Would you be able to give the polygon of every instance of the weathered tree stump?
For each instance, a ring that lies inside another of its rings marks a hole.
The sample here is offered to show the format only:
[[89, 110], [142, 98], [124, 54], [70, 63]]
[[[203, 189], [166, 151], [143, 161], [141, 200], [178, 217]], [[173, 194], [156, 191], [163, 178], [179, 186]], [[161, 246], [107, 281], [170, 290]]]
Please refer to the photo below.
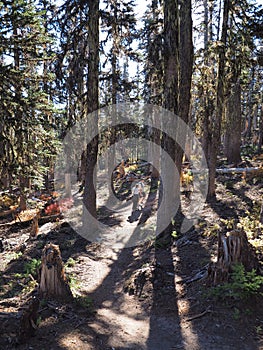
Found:
[[24, 304], [19, 307], [19, 309], [12, 307], [4, 308], [4, 312], [0, 312], [0, 343], [3, 348], [11, 348], [7, 346], [14, 346], [15, 344], [24, 343], [31, 337], [34, 335], [37, 328], [38, 311], [39, 305], [39, 300], [37, 296], [33, 296], [28, 299]]
[[22, 310], [22, 314], [20, 319], [19, 328], [19, 334], [18, 341], [22, 343], [26, 341], [29, 337], [33, 336], [37, 328], [38, 311], [39, 307], [39, 300], [38, 296], [33, 296], [33, 297], [29, 299], [27, 303], [23, 306]]
[[261, 206], [259, 220], [260, 223], [263, 224], [263, 202], [262, 200]]
[[53, 244], [48, 244], [43, 248], [40, 279], [39, 292], [41, 297], [50, 297], [68, 300], [72, 298], [72, 293], [68, 284], [65, 274], [62, 260], [60, 250], [58, 246]]
[[25, 343], [31, 336], [33, 336], [37, 328], [38, 311], [41, 298], [46, 298], [50, 297], [65, 301], [70, 301], [72, 298], [72, 294], [66, 279], [60, 252], [59, 247], [53, 244], [48, 244], [43, 248], [42, 259], [42, 263], [40, 277], [40, 284], [38, 289], [21, 305], [14, 304], [12, 307], [7, 300], [6, 304], [1, 300], [0, 307], [0, 348], [10, 349], [14, 348], [15, 344]]
[[238, 263], [243, 265], [246, 271], [250, 271], [254, 269], [258, 270], [259, 266], [255, 251], [253, 247], [248, 241], [246, 233], [243, 229], [239, 230], [234, 230], [225, 235], [224, 234], [218, 235], [218, 253], [217, 262], [209, 266], [208, 273], [208, 278], [209, 284], [216, 285], [227, 282], [229, 280], [230, 274], [232, 271], [233, 265], [238, 264]]

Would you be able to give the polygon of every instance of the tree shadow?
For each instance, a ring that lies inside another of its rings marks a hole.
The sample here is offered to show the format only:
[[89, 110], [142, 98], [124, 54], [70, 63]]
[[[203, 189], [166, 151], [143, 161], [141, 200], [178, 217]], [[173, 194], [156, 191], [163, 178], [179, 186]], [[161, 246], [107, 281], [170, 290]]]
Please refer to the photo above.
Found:
[[246, 194], [246, 192], [247, 188], [243, 186], [244, 187], [240, 187], [242, 188], [237, 189], [233, 187], [229, 188], [229, 191], [234, 195], [238, 197], [244, 202], [251, 208], [253, 207], [253, 202]]
[[220, 217], [224, 219], [229, 219], [231, 218], [238, 219], [238, 218], [240, 214], [246, 212], [241, 209], [241, 210], [238, 209], [237, 204], [234, 200], [227, 203], [217, 198], [210, 199], [212, 200], [207, 201], [208, 204], [215, 213]]
[[[37, 344], [38, 348], [45, 347], [49, 343], [53, 349], [67, 349], [63, 339], [74, 342], [81, 338], [80, 346], [85, 346], [86, 341], [92, 349], [104, 350], [113, 348], [118, 349], [147, 349], [151, 350], [174, 349], [202, 349], [217, 350], [243, 349], [234, 345], [240, 346], [240, 340], [237, 335], [231, 334], [232, 320], [225, 321], [214, 313], [207, 313], [201, 320], [186, 321], [187, 317], [197, 315], [205, 311], [209, 303], [200, 303], [200, 292], [202, 285], [197, 282], [187, 282], [189, 278], [206, 265], [210, 259], [209, 251], [194, 229], [172, 245], [162, 246], [136, 247], [126, 248], [119, 250], [110, 249], [114, 256], [110, 258], [109, 270], [99, 285], [86, 295], [93, 300], [97, 314], [90, 314], [89, 310], [81, 309], [77, 310], [69, 306], [69, 311], [60, 313], [53, 309], [51, 316], [56, 325], [43, 322], [35, 337], [26, 344], [17, 348], [22, 350]], [[35, 240], [27, 254], [33, 257], [42, 252], [35, 245], [44, 245], [48, 240], [61, 246], [61, 251], [64, 262], [70, 257], [82, 255], [90, 256], [89, 247], [89, 242], [75, 233], [68, 225], [63, 224], [60, 233], [54, 229], [46, 235]], [[137, 295], [128, 297], [136, 299], [133, 303], [129, 303], [123, 289], [122, 281], [138, 271], [145, 268], [152, 267], [150, 278], [143, 272], [137, 286]], [[149, 333], [145, 338], [145, 345], [139, 338], [141, 331], [137, 333], [135, 327], [143, 327], [149, 320], [149, 328], [144, 330]], [[216, 323], [225, 331], [225, 340], [219, 333], [218, 338], [214, 338], [214, 328]], [[148, 304], [144, 301], [140, 307], [140, 300], [145, 300], [145, 288], [151, 286], [152, 294]], [[17, 271], [21, 265], [21, 261], [14, 261], [6, 273]], [[136, 238], [139, 231], [137, 226], [130, 239], [132, 243]], [[257, 348], [254, 341], [248, 350]], [[128, 334], [132, 334], [132, 340], [127, 340]], [[102, 246], [102, 254], [107, 253]], [[227, 342], [229, 338], [231, 342], [228, 348]], [[72, 317], [75, 311], [77, 318]], [[118, 319], [117, 324], [113, 319]]]
[[121, 224], [122, 220], [116, 216], [116, 212], [115, 211], [108, 208], [107, 206], [103, 205], [98, 208], [98, 221], [101, 223], [111, 227], [118, 226]]
[[149, 333], [147, 341], [147, 349], [151, 350], [184, 348], [178, 307], [178, 297], [175, 285], [175, 271], [173, 261], [174, 257], [170, 246], [166, 248], [156, 248], [155, 251], [154, 257], [153, 288], [152, 305], [150, 313], [150, 318]]

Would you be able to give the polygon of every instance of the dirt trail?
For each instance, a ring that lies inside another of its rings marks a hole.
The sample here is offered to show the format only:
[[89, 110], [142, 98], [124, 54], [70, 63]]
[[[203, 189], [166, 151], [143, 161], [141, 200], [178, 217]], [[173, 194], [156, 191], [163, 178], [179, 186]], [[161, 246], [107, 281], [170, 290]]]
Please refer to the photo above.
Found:
[[[8, 227], [3, 234], [11, 243], [25, 238], [23, 256], [7, 264], [2, 277], [6, 286], [14, 282], [14, 274], [21, 270], [21, 266], [30, 258], [40, 258], [43, 247], [48, 241], [60, 245], [62, 257], [65, 263], [71, 257], [76, 263], [66, 269], [67, 274], [74, 275], [78, 285], [77, 293], [82, 296], [87, 296], [92, 302], [92, 311], [84, 307], [54, 301], [42, 306], [40, 312], [40, 322], [35, 337], [29, 339], [27, 344], [17, 346], [19, 350], [144, 350], [263, 350], [263, 311], [261, 302], [242, 304], [220, 301], [216, 302], [205, 294], [207, 289], [203, 280], [190, 281], [194, 276], [205, 268], [216, 253], [216, 238], [205, 236], [201, 226], [191, 230], [169, 247], [155, 246], [154, 242], [131, 246], [124, 248], [115, 244], [117, 240], [113, 233], [120, 230], [123, 234], [136, 231], [137, 221], [131, 223], [127, 221], [131, 208], [131, 203], [126, 203], [120, 212], [108, 216], [109, 226], [106, 245], [98, 241], [90, 244], [65, 223], [46, 224], [40, 228], [40, 234], [36, 240], [29, 240], [29, 228], [18, 226]], [[222, 216], [230, 210], [225, 203], [218, 202], [215, 210], [208, 204], [203, 213], [206, 222], [216, 223], [219, 218], [218, 213]], [[0, 304], [1, 311], [8, 311], [8, 303], [16, 303], [20, 297], [19, 291], [14, 299], [5, 299], [5, 304]], [[0, 344], [0, 350], [14, 349], [13, 344], [5, 345]], [[1, 253], [1, 259], [7, 259], [10, 249]], [[235, 198], [236, 202], [242, 203], [241, 199]], [[232, 206], [233, 196], [229, 197]]]
[[[178, 248], [174, 247], [172, 251], [166, 250], [160, 250], [157, 254], [152, 251], [148, 252], [146, 257], [140, 248], [115, 251], [101, 247], [101, 252], [96, 256], [99, 260], [93, 263], [86, 261], [89, 268], [84, 268], [79, 275], [82, 282], [82, 290], [86, 292], [92, 297], [96, 311], [96, 316], [89, 322], [89, 326], [101, 341], [102, 349], [134, 350], [139, 349], [160, 350], [165, 349], [206, 350], [260, 349], [250, 334], [251, 329], [244, 329], [245, 324], [241, 324], [233, 319], [231, 310], [227, 310], [221, 316], [218, 310], [202, 299], [196, 290], [201, 285], [195, 285], [192, 290], [181, 283], [182, 279], [190, 276], [180, 274], [182, 268]], [[152, 262], [148, 271], [155, 265], [155, 273], [150, 274], [150, 282], [147, 277], [138, 283], [141, 292], [136, 295], [131, 295], [123, 292], [126, 281], [127, 269], [130, 273], [140, 266], [135, 260], [142, 257]], [[189, 255], [198, 254], [196, 249], [199, 244], [195, 240], [190, 244]], [[183, 254], [187, 253], [189, 247], [185, 246]], [[235, 326], [240, 332], [234, 332]]]
[[[201, 295], [202, 283], [196, 282], [188, 284], [185, 281], [199, 270], [207, 260], [209, 255], [206, 248], [206, 242], [193, 233], [186, 238], [180, 246], [174, 246], [170, 249], [156, 249], [144, 246], [120, 249], [116, 249], [96, 243], [89, 244], [83, 251], [85, 243], [82, 239], [75, 254], [64, 244], [72, 241], [76, 238], [64, 229], [56, 231], [55, 237], [60, 236], [60, 241], [53, 241], [60, 244], [63, 258], [71, 256], [78, 262], [72, 267], [67, 268], [67, 273], [75, 275], [79, 285], [78, 292], [82, 295], [88, 295], [92, 301], [95, 314], [91, 314], [83, 308], [76, 308], [71, 305], [56, 304], [40, 312], [41, 321], [35, 337], [29, 339], [28, 343], [17, 347], [21, 350], [52, 350], [59, 349], [108, 350], [112, 349], [125, 350], [173, 350], [177, 349], [192, 350], [250, 350], [263, 349], [257, 343], [253, 329], [254, 325], [249, 318], [245, 319], [235, 319], [233, 309], [229, 308], [220, 309], [209, 300], [205, 300]], [[125, 292], [125, 287], [131, 276], [135, 276], [139, 272], [136, 279], [131, 281], [130, 291], [134, 290], [134, 295]], [[0, 349], [14, 349], [11, 347], [4, 347], [0, 345]], [[31, 254], [36, 249], [31, 246], [30, 250]], [[256, 316], [251, 319], [255, 321]]]
[[[106, 241], [107, 245], [90, 245], [89, 250], [94, 249], [95, 260], [88, 258], [83, 260], [78, 276], [81, 281], [81, 290], [92, 298], [96, 312], [95, 316], [89, 323], [89, 327], [97, 336], [102, 349], [137, 350], [174, 350], [178, 349], [191, 350], [250, 350], [263, 349], [254, 332], [257, 317], [262, 320], [262, 313], [253, 316], [243, 313], [243, 309], [237, 309], [221, 304], [217, 305], [208, 298], [203, 296], [206, 288], [202, 280], [191, 283], [185, 282], [204, 268], [216, 252], [216, 239], [213, 246], [198, 230], [191, 230], [183, 238], [178, 240], [173, 246], [168, 248], [143, 245], [139, 246], [130, 244], [128, 248], [124, 248], [117, 244], [118, 240], [115, 230], [131, 238], [136, 231], [138, 221], [131, 223], [126, 220], [131, 212], [131, 204], [125, 203], [119, 212], [113, 215], [112, 220], [120, 224], [110, 226]], [[219, 220], [217, 214], [208, 204], [204, 209], [204, 215], [207, 221]], [[156, 217], [151, 217], [146, 224], [151, 230], [156, 221]], [[124, 292], [127, 284], [134, 296]], [[220, 210], [224, 211], [224, 205]]]

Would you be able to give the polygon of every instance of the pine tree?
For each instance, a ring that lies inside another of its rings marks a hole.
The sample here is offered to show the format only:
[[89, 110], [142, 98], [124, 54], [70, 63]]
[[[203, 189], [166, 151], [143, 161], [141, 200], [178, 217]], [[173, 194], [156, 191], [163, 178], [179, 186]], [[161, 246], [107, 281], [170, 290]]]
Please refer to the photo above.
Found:
[[59, 52], [55, 64], [56, 81], [59, 100], [57, 101], [65, 106], [65, 110], [64, 127], [62, 124], [62, 136], [64, 136], [65, 132], [78, 121], [85, 116], [85, 102], [87, 98], [87, 91], [86, 87], [88, 76], [88, 56], [89, 52], [88, 41], [88, 23], [89, 19], [88, 15], [89, 7], [87, 2], [79, 1], [74, 2], [70, 1], [65, 1], [60, 7], [54, 20], [56, 24], [59, 44]]
[[144, 25], [141, 31], [141, 43], [140, 47], [143, 51], [143, 55], [146, 57], [143, 69], [144, 75], [144, 99], [146, 103], [162, 106], [163, 86], [163, 47], [162, 43], [163, 31], [163, 10], [158, 1], [152, 0], [145, 13], [143, 19]]
[[[163, 36], [163, 8], [156, 0], [152, 0], [145, 13], [143, 19], [143, 26], [140, 37], [141, 39], [140, 48], [142, 51], [145, 58], [143, 66], [144, 86], [143, 96], [146, 104], [150, 104], [162, 106], [163, 96], [163, 42], [162, 44]], [[151, 123], [156, 127], [152, 128], [148, 127], [146, 132], [147, 134], [147, 138], [152, 141], [149, 145], [147, 159], [154, 164], [152, 175], [152, 180], [154, 181], [158, 179], [159, 175], [160, 162], [161, 128], [159, 115], [156, 115], [154, 108], [147, 118], [152, 118]], [[160, 147], [156, 147], [157, 144]]]
[[25, 189], [30, 187], [31, 183], [44, 174], [45, 170], [43, 159], [54, 154], [54, 131], [47, 117], [53, 112], [53, 106], [43, 88], [45, 84], [52, 80], [52, 76], [43, 69], [45, 63], [49, 58], [43, 47], [51, 42], [51, 37], [45, 33], [44, 11], [40, 3], [38, 8], [33, 1], [7, 1], [0, 3], [0, 12], [2, 25], [1, 40], [2, 59], [0, 69], [0, 73], [2, 81], [1, 90], [1, 131], [3, 142], [3, 157], [0, 161], [5, 173], [9, 173], [9, 185], [19, 185], [22, 194], [20, 206], [25, 209]]
[[[97, 218], [96, 197], [96, 183], [94, 183], [94, 176], [96, 182], [96, 168], [98, 149], [98, 120], [99, 98], [99, 0], [89, 0], [88, 3], [89, 7], [88, 16], [88, 33], [89, 31], [88, 44], [89, 51], [88, 60], [88, 70], [87, 91], [86, 112], [88, 120], [89, 129], [92, 135], [95, 135], [87, 145], [87, 155], [86, 170], [85, 185], [83, 197], [83, 203], [87, 210], [95, 219]], [[96, 224], [92, 225], [92, 223], [87, 221], [85, 214], [83, 218], [84, 222], [84, 227], [88, 227], [92, 230], [96, 230]]]
[[[241, 129], [245, 130], [244, 135], [250, 137], [252, 125], [257, 118], [253, 118], [253, 115], [258, 115], [257, 106], [253, 97], [254, 93], [259, 87], [258, 80], [255, 76], [254, 41], [253, 35], [254, 27], [250, 24], [258, 22], [257, 9], [248, 1], [235, 1], [225, 2], [223, 7], [220, 2], [211, 2], [203, 0], [204, 9], [203, 13], [204, 19], [202, 24], [205, 46], [196, 51], [196, 62], [193, 88], [196, 95], [193, 100], [194, 110], [198, 129], [200, 121], [201, 128], [197, 131], [202, 134], [203, 146], [208, 162], [210, 172], [208, 197], [212, 198], [215, 194], [215, 177], [217, 158], [221, 151], [221, 140], [223, 135], [225, 139], [225, 153], [229, 163], [237, 164], [240, 160]], [[247, 117], [246, 121], [241, 119], [242, 115]], [[219, 31], [218, 22], [222, 23]]]
[[[134, 82], [132, 77], [130, 80], [129, 71], [129, 65], [134, 61], [138, 61], [138, 56], [132, 47], [135, 39], [137, 37], [136, 22], [134, 11], [134, 0], [108, 0], [103, 2], [102, 17], [102, 29], [105, 39], [101, 41], [102, 59], [100, 78], [101, 97], [100, 102], [102, 106], [111, 104], [115, 105], [122, 102], [128, 102], [133, 101], [136, 95], [133, 91], [134, 89]], [[106, 142], [109, 149], [107, 153], [106, 166], [108, 170], [108, 179], [111, 180], [112, 165], [116, 164], [115, 143], [117, 135], [114, 128], [109, 127], [107, 134], [108, 135]], [[109, 192], [111, 191], [111, 183], [109, 180], [108, 184]], [[128, 158], [127, 154], [122, 154], [122, 158]], [[117, 118], [117, 115], [111, 115], [110, 118]]]
[[[164, 31], [163, 35], [164, 45], [163, 49], [164, 53], [163, 103], [163, 107], [175, 115], [170, 115], [162, 121], [166, 126], [167, 130], [171, 130], [173, 137], [168, 136], [165, 132], [162, 137], [162, 145], [163, 149], [171, 158], [177, 167], [180, 166], [180, 156], [182, 156], [182, 151], [179, 146], [175, 143], [177, 133], [175, 116], [177, 116], [179, 111], [179, 44], [180, 40], [179, 33], [179, 10], [178, 1], [166, 0], [164, 3]], [[168, 223], [173, 217], [173, 211], [176, 206], [179, 206], [180, 199], [179, 178], [176, 174], [173, 167], [169, 163], [167, 164], [168, 159], [166, 157], [162, 159], [161, 168], [161, 174], [164, 185], [164, 191], [162, 196], [162, 200], [164, 204], [162, 213], [159, 209], [157, 222], [158, 232], [160, 229], [160, 223]], [[165, 235], [169, 235], [173, 227], [169, 224], [165, 230]]]
[[[103, 37], [101, 41], [102, 56], [101, 73], [101, 83], [102, 99], [101, 104], [105, 105], [103, 96], [107, 96], [107, 101], [113, 104], [124, 101], [129, 95], [129, 101], [133, 101], [133, 95], [132, 91], [134, 87], [134, 81], [128, 79], [127, 70], [131, 62], [138, 61], [138, 55], [133, 48], [133, 41], [137, 38], [136, 21], [134, 10], [134, 0], [106, 0], [101, 11]], [[110, 86], [111, 98], [107, 91], [107, 90]]]

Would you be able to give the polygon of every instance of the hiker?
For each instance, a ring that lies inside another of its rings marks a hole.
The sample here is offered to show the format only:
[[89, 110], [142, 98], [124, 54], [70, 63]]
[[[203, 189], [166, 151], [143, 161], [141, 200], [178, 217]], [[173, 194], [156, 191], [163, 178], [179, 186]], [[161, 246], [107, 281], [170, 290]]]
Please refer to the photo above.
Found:
[[145, 191], [144, 184], [142, 180], [141, 179], [138, 183], [138, 184], [140, 188], [141, 199], [145, 197], [146, 196]]
[[138, 220], [140, 213], [138, 209], [139, 202], [141, 197], [141, 188], [137, 182], [132, 188], [131, 193], [131, 194], [127, 199], [127, 201], [131, 199], [132, 201], [132, 212], [130, 216], [128, 217], [128, 221], [131, 222]]
[[134, 212], [138, 209], [138, 205], [141, 197], [142, 197], [142, 189], [140, 185], [138, 184], [140, 183], [135, 183], [137, 184], [133, 187], [132, 192], [132, 204], [133, 202], [132, 211], [132, 216]]

